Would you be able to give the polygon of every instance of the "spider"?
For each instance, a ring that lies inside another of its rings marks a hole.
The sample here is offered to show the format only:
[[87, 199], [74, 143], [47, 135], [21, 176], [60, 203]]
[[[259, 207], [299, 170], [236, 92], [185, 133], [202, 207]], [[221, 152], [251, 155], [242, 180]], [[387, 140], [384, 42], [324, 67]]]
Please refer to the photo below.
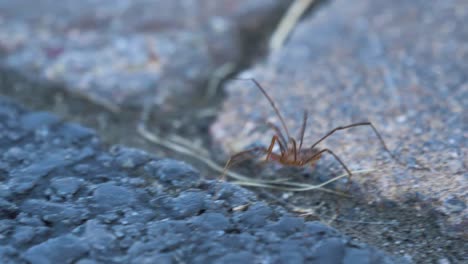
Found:
[[[344, 169], [348, 175], [349, 183], [351, 183], [352, 173], [342, 160], [331, 150], [327, 148], [319, 148], [318, 144], [333, 134], [338, 131], [360, 126], [367, 126], [371, 127], [386, 152], [399, 164], [406, 165], [390, 152], [382, 137], [375, 127], [371, 122], [364, 122], [354, 123], [349, 125], [336, 127], [328, 132], [308, 148], [303, 148], [303, 140], [308, 117], [307, 111], [304, 111], [300, 134], [299, 145], [295, 139], [291, 137], [285, 122], [277, 107], [272, 99], [261, 85], [253, 78], [246, 79], [242, 78], [233, 78], [239, 80], [245, 80], [252, 81], [267, 99], [274, 110], [280, 121], [285, 133], [285, 136], [277, 125], [269, 122], [266, 124], [275, 131], [268, 148], [262, 147], [255, 147], [238, 153], [232, 156], [225, 165], [221, 179], [225, 180], [225, 175], [230, 166], [245, 159], [255, 153], [261, 153], [266, 154], [265, 162], [272, 160], [284, 165], [289, 166], [301, 167], [310, 164], [312, 169], [325, 152], [333, 156], [340, 164]], [[279, 154], [272, 152], [276, 143], [279, 147], [280, 152]]]

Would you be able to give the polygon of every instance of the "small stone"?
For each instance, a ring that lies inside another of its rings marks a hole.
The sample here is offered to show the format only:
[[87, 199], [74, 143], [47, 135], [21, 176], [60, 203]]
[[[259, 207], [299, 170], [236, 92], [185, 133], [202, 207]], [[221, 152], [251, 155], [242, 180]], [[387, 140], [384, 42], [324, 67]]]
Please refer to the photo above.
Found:
[[97, 260], [89, 259], [81, 259], [75, 263], [78, 264], [100, 264], [100, 262], [95, 261]]
[[21, 116], [20, 121], [22, 128], [26, 129], [27, 130], [33, 130], [37, 129], [41, 127], [50, 126], [59, 122], [60, 120], [57, 116], [47, 112], [31, 112]]
[[78, 178], [72, 177], [67, 177], [63, 178], [54, 178], [51, 182], [51, 186], [59, 196], [65, 197], [66, 196], [70, 196], [76, 193], [82, 185], [83, 184], [83, 180]]
[[248, 204], [253, 201], [254, 201], [256, 197], [254, 193], [240, 186], [226, 182], [217, 182], [217, 183], [210, 185], [210, 189], [215, 189], [219, 190], [217, 194], [217, 199], [226, 201], [226, 206], [232, 208], [243, 205]]
[[5, 264], [11, 264], [20, 263], [18, 257], [19, 254], [18, 251], [14, 248], [10, 246], [0, 246], [0, 263]]
[[23, 257], [28, 261], [33, 264], [48, 264], [61, 263], [68, 264], [72, 263], [76, 260], [83, 256], [88, 252], [89, 246], [85, 242], [81, 240], [77, 237], [73, 235], [65, 235], [56, 238], [50, 239], [38, 245], [34, 246], [30, 248], [24, 253]]
[[460, 199], [456, 197], [452, 196], [444, 201], [444, 203], [445, 209], [451, 213], [459, 213], [463, 211], [466, 207], [466, 206], [465, 202]]
[[198, 192], [185, 192], [175, 198], [173, 198], [170, 207], [170, 212], [172, 213], [172, 217], [176, 218], [185, 218], [199, 214], [201, 211], [206, 209], [205, 201], [208, 202], [207, 197], [205, 194]]
[[27, 160], [28, 156], [28, 152], [27, 152], [23, 149], [19, 147], [14, 146], [6, 151], [3, 155], [3, 159], [10, 161], [16, 162], [20, 162], [26, 160]]
[[137, 149], [116, 145], [110, 149], [110, 153], [115, 156], [115, 163], [120, 167], [126, 169], [132, 169], [145, 163], [149, 161], [151, 157], [147, 152]]
[[327, 239], [320, 241], [318, 245], [313, 249], [313, 256], [316, 263], [342, 263], [344, 257], [345, 251], [345, 242], [340, 238], [327, 238]]
[[223, 214], [219, 213], [205, 213], [201, 215], [194, 217], [191, 221], [196, 227], [201, 229], [205, 231], [224, 230], [228, 228], [230, 224], [229, 221]]
[[105, 225], [100, 224], [97, 220], [88, 220], [85, 225], [85, 231], [84, 236], [87, 242], [88, 242], [92, 249], [97, 250], [102, 255], [104, 251], [111, 252], [113, 248], [115, 248], [117, 244], [116, 238], [111, 232], [107, 230]]
[[80, 141], [95, 136], [95, 131], [89, 128], [87, 128], [76, 123], [65, 123], [58, 129], [58, 133], [63, 136], [66, 142], [70, 142], [71, 143]]
[[305, 223], [305, 229], [304, 231], [307, 236], [315, 236], [319, 238], [330, 236], [335, 236], [339, 234], [336, 230], [316, 221], [312, 221], [314, 222], [309, 222]]
[[170, 264], [175, 263], [174, 259], [170, 254], [158, 253], [154, 253], [149, 255], [140, 256], [134, 259], [131, 263], [134, 264], [152, 264], [156, 263], [161, 264]]
[[18, 245], [23, 245], [29, 242], [34, 238], [35, 234], [35, 229], [34, 227], [26, 226], [17, 226], [15, 232], [15, 233], [13, 236], [14, 243]]
[[153, 161], [149, 163], [145, 166], [145, 170], [153, 177], [160, 181], [164, 185], [182, 188], [189, 188], [197, 185], [200, 178], [199, 172], [187, 163], [175, 160], [169, 159], [161, 159], [163, 160]]
[[281, 247], [280, 251], [279, 262], [282, 263], [296, 263], [298, 264], [305, 263], [305, 255], [299, 247], [295, 246], [290, 246], [288, 247]]
[[80, 224], [82, 220], [86, 219], [89, 213], [87, 209], [83, 208], [78, 208], [70, 204], [59, 203], [51, 202], [46, 201], [37, 199], [31, 199], [24, 202], [20, 207], [22, 211], [31, 215], [40, 217], [44, 221], [52, 223], [56, 225], [72, 226]]
[[74, 172], [78, 173], [79, 174], [88, 174], [91, 170], [91, 166], [88, 164], [78, 164], [73, 167]]
[[220, 263], [229, 264], [235, 264], [242, 263], [244, 264], [255, 263], [255, 258], [253, 254], [249, 252], [243, 252], [229, 253], [217, 260], [216, 262]]
[[0, 218], [14, 218], [18, 213], [18, 207], [14, 204], [6, 200], [0, 196]]
[[149, 223], [147, 229], [147, 233], [150, 238], [156, 238], [172, 234], [189, 234], [191, 231], [189, 225], [185, 221], [179, 220], [164, 220], [166, 221], [153, 222]]
[[272, 209], [265, 205], [261, 203], [257, 203], [255, 204], [250, 206], [246, 212], [240, 212], [235, 218], [242, 226], [250, 228], [253, 227], [261, 227], [267, 224], [268, 219], [272, 214]]
[[275, 223], [268, 226], [268, 229], [282, 236], [287, 236], [292, 234], [301, 230], [303, 230], [304, 224], [304, 219], [295, 217], [287, 216], [283, 216], [285, 217], [281, 217], [279, 221]]
[[93, 195], [93, 199], [95, 202], [97, 207], [108, 210], [112, 209], [114, 210], [117, 208], [126, 208], [130, 206], [136, 202], [133, 191], [125, 187], [119, 186], [114, 185], [116, 184], [110, 183], [103, 183], [98, 186], [94, 191]]
[[450, 260], [449, 260], [446, 258], [442, 258], [438, 260], [438, 264], [451, 264]]

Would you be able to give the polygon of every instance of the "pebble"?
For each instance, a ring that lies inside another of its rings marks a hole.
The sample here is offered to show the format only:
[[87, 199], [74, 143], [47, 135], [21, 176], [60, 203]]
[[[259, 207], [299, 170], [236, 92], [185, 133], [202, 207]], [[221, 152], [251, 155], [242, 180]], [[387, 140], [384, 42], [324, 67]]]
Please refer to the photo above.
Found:
[[61, 263], [68, 264], [72, 263], [87, 253], [89, 249], [89, 247], [86, 242], [73, 235], [65, 235], [56, 238], [50, 239], [40, 244], [34, 246], [28, 249], [23, 255], [24, 258], [32, 264], [48, 264]]
[[153, 161], [149, 163], [145, 166], [145, 170], [153, 177], [162, 183], [168, 186], [176, 187], [181, 188], [189, 188], [197, 185], [200, 178], [199, 172], [187, 163], [170, 159], [161, 159], [163, 160]]

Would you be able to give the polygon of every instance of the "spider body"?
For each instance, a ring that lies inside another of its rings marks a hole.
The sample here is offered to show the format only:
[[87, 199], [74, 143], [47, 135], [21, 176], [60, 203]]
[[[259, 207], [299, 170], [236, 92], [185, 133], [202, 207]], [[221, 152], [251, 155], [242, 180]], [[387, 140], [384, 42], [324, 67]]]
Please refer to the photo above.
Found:
[[[226, 164], [222, 177], [223, 179], [228, 168], [237, 162], [251, 156], [251, 154], [260, 152], [266, 155], [265, 162], [274, 161], [283, 165], [300, 167], [308, 165], [313, 168], [317, 162], [325, 152], [332, 155], [341, 165], [347, 173], [350, 181], [353, 174], [348, 168], [334, 152], [327, 148], [319, 148], [318, 144], [336, 132], [359, 126], [370, 126], [381, 143], [383, 147], [396, 162], [403, 164], [389, 150], [380, 134], [371, 122], [363, 122], [355, 123], [345, 126], [340, 126], [333, 129], [327, 133], [308, 148], [302, 148], [303, 140], [308, 116], [306, 111], [304, 111], [299, 141], [299, 146], [295, 139], [291, 137], [285, 122], [274, 102], [261, 85], [254, 79], [239, 79], [252, 81], [263, 94], [269, 102], [279, 119], [285, 134], [275, 125], [271, 123], [266, 123], [275, 133], [268, 148], [262, 147], [256, 147], [237, 153], [230, 158]], [[273, 149], [277, 143], [280, 153], [273, 152]]]
[[271, 154], [269, 160], [271, 160], [277, 162], [281, 164], [290, 166], [301, 167], [307, 165], [311, 166], [313, 169], [315, 166], [317, 161], [320, 160], [322, 153], [321, 153], [317, 155], [317, 153], [321, 150], [317, 149], [305, 149], [300, 152], [295, 154], [297, 158], [295, 161], [294, 157], [294, 153], [292, 152], [287, 153], [283, 154], [278, 154], [280, 155], [273, 153]]

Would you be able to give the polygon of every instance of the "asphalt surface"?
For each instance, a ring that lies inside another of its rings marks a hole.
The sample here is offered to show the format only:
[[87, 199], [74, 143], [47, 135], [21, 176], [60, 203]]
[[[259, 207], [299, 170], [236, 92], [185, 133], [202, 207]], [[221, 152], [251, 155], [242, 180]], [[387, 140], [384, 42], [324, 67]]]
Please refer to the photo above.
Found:
[[242, 263], [404, 263], [408, 260], [390, 256], [370, 246], [357, 242], [318, 222], [309, 222], [289, 214], [282, 208], [259, 202], [254, 194], [247, 190], [231, 184], [204, 180], [194, 168], [183, 162], [170, 159], [161, 159], [136, 149], [114, 146], [107, 150], [103, 147], [94, 131], [74, 123], [64, 122], [55, 115], [45, 112], [30, 112], [8, 99], [1, 97], [0, 105], [0, 263]]

